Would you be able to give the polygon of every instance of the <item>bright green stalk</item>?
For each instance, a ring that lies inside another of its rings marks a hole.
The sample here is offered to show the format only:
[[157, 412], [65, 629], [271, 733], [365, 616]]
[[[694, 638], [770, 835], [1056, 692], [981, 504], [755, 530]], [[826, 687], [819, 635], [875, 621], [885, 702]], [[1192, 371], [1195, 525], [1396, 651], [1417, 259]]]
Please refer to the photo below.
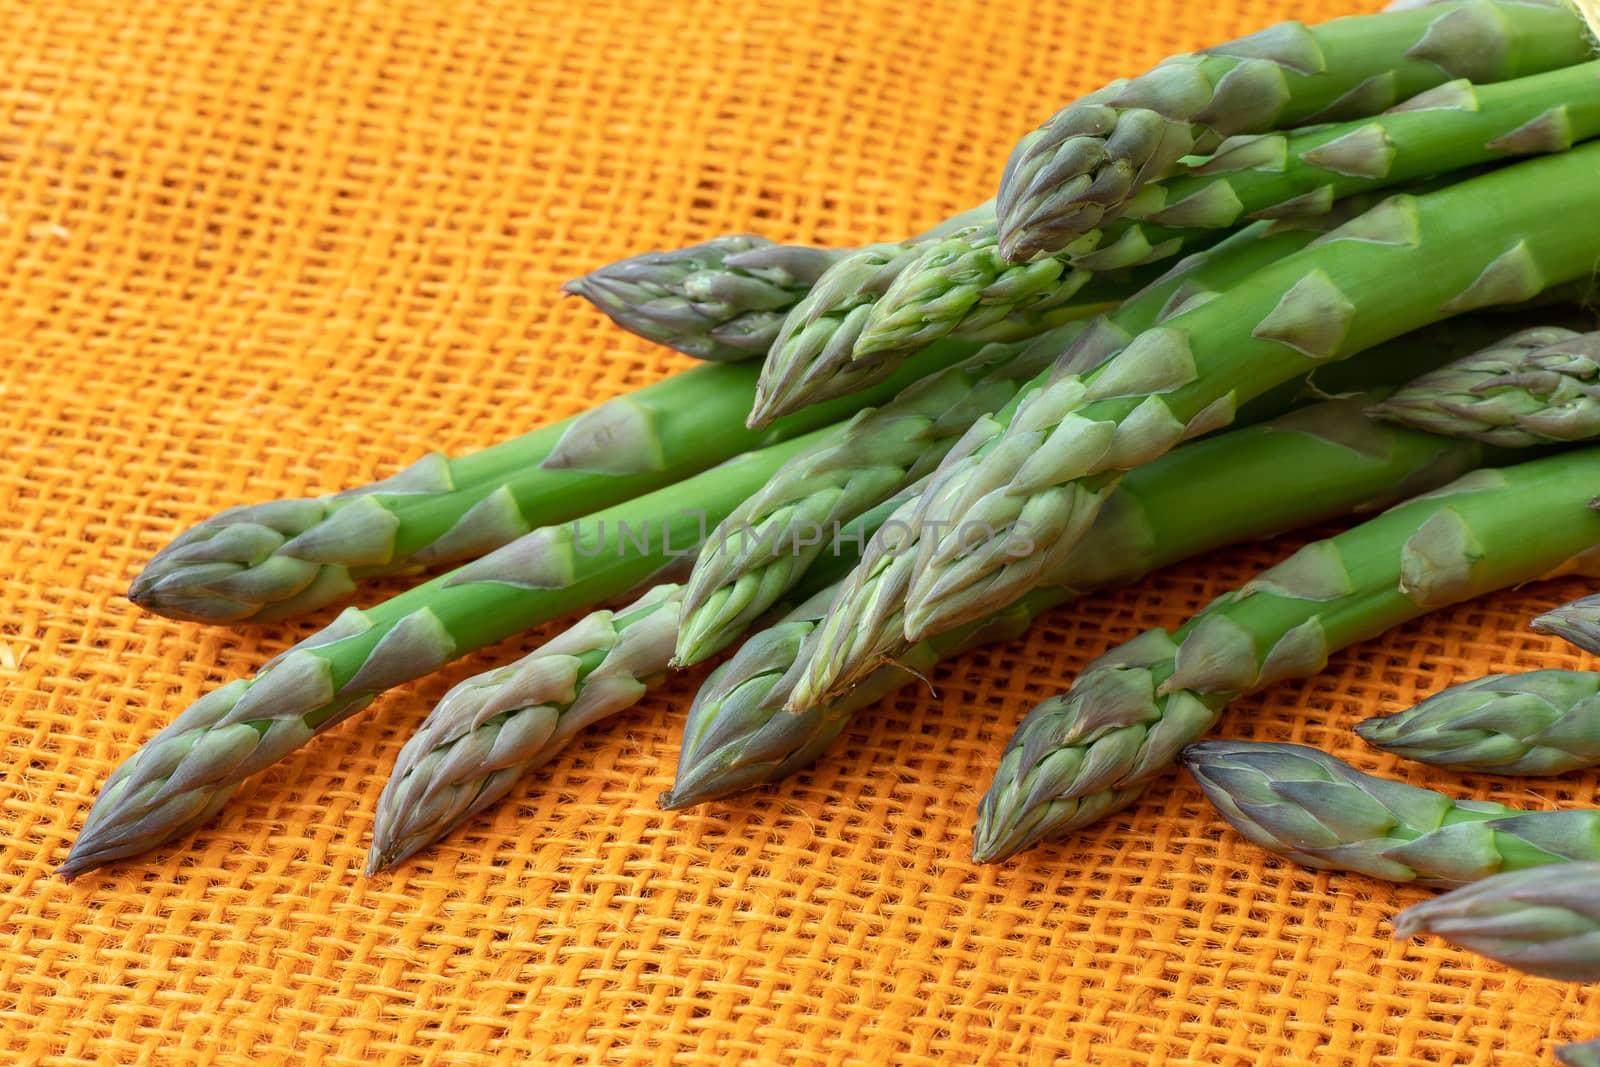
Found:
[[887, 400], [912, 383], [960, 360], [964, 349], [926, 351], [875, 386], [784, 418], [761, 432], [743, 426], [759, 372], [753, 364], [700, 367], [666, 378], [570, 418], [458, 459], [434, 453], [389, 479], [333, 496], [233, 507], [190, 529], [157, 554], [133, 584], [128, 596], [142, 607], [170, 617], [207, 622], [268, 621], [309, 612], [348, 595], [361, 578], [418, 572], [426, 568], [483, 555], [539, 527], [554, 525], [667, 486], [738, 454], [794, 438]]
[[1532, 329], [1509, 337], [1505, 342], [1424, 375], [1409, 387], [1398, 391], [1374, 411], [1376, 415], [1434, 433], [1472, 437], [1493, 444], [1515, 447], [1587, 440], [1600, 435], [1600, 332], [1582, 334], [1561, 328]]
[[1190, 437], [1228, 425], [1240, 404], [1286, 380], [1432, 322], [1475, 309], [1526, 301], [1552, 286], [1591, 275], [1600, 259], [1600, 230], [1569, 221], [1600, 211], [1600, 143], [1510, 166], [1427, 194], [1395, 196], [1219, 296], [1128, 340], [1099, 337], [1094, 361], [1070, 351], [1062, 358], [1095, 367], [1085, 374], [1061, 365], [1039, 378], [1008, 413], [976, 425], [971, 448], [954, 450], [922, 494], [916, 568], [906, 607], [907, 636], [914, 639], [1005, 604], [1057, 566], [1122, 473]]
[[817, 630], [831, 595], [813, 600], [780, 625], [749, 638], [735, 656], [708, 679], [689, 714], [671, 807], [696, 803], [771, 780], [809, 763], [843, 729], [855, 711], [974, 643], [1014, 636], [1038, 613], [1072, 598], [1079, 591], [1128, 583], [1157, 567], [1225, 544], [1257, 539], [1346, 512], [1379, 506], [1410, 493], [1442, 484], [1482, 458], [1481, 446], [1409, 432], [1395, 433], [1364, 417], [1365, 396], [1315, 405], [1258, 426], [1236, 430], [1186, 446], [1129, 475], [1060, 575], [999, 612], [901, 650], [844, 695], [806, 704], [796, 713], [783, 711], [820, 635]]
[[1169, 176], [1186, 156], [1211, 154], [1225, 137], [1370, 116], [1447, 81], [1495, 82], [1580, 64], [1590, 58], [1590, 41], [1580, 18], [1568, 7], [1472, 0], [1401, 12], [1336, 19], [1313, 27], [1290, 21], [1197, 54], [1171, 57], [1138, 78], [1116, 82], [1067, 106], [1018, 144], [1005, 167], [997, 203], [1002, 253], [1014, 263], [1063, 249], [1081, 235], [1118, 217], [1146, 184]]
[[[1591, 595], [1571, 602], [1543, 614], [1533, 620], [1532, 627], [1535, 631], [1559, 636], [1576, 647], [1592, 654], [1600, 655], [1600, 595]], [[1600, 499], [1590, 505], [1600, 507]]]
[[1600, 810], [1526, 811], [1487, 801], [1458, 801], [1440, 793], [1365, 774], [1326, 753], [1301, 745], [1235, 741], [1208, 741], [1186, 747], [1181, 759], [1210, 801], [1230, 824], [1253, 843], [1308, 867], [1360, 873], [1385, 880], [1454, 887], [1499, 873], [1600, 859]]
[[1013, 265], [1000, 256], [993, 224], [922, 246], [919, 260], [903, 268], [874, 305], [854, 345], [854, 359], [908, 352], [952, 331], [983, 329], [985, 309], [1001, 307], [1017, 293], [1043, 291], [1073, 269], [1102, 272], [1157, 262], [1200, 240], [1205, 230], [1238, 226], [1253, 219], [1324, 213], [1345, 197], [1517, 156], [1563, 150], [1600, 133], [1600, 63], [1590, 63], [1484, 87], [1460, 79], [1429, 91], [1384, 114], [1370, 118], [1248, 138], [1160, 183], [1148, 185], [1127, 208], [1128, 215], [1084, 235], [1056, 254]]
[[67, 877], [147, 850], [205, 823], [244, 779], [283, 758], [319, 734], [361, 710], [384, 691], [437, 670], [454, 659], [549, 620], [618, 597], [649, 582], [671, 562], [696, 548], [707, 522], [719, 521], [788, 459], [834, 429], [829, 429], [741, 456], [697, 476], [568, 524], [541, 528], [468, 565], [368, 609], [349, 608], [329, 626], [269, 662], [253, 680], [237, 680], [203, 697], [122, 764], [107, 780], [61, 872]]
[[1355, 727], [1357, 734], [1374, 746], [1414, 760], [1451, 769], [1515, 775], [1551, 775], [1600, 764], [1600, 673], [1552, 669], [1510, 674], [1491, 675], [1445, 689], [1404, 712], [1367, 719]]
[[625, 330], [705, 361], [736, 362], [761, 356], [769, 349], [788, 310], [801, 300], [826, 269], [849, 252], [801, 245], [782, 245], [751, 235], [729, 235], [673, 251], [643, 253], [609, 264], [563, 285], [564, 292], [584, 297]]
[[[684, 588], [664, 583], [653, 588], [636, 603], [618, 611], [596, 611], [519, 661], [463, 681], [448, 692], [403, 749], [377, 806], [368, 874], [392, 865], [440, 838], [501, 798], [520, 780], [555, 757], [581, 729], [635, 705], [668, 670], [680, 622]], [[833, 534], [832, 553], [812, 571], [797, 595], [802, 599], [833, 581], [856, 558], [851, 549], [865, 541], [893, 507], [888, 502], [869, 511]]]
[[1496, 874], [1401, 911], [1392, 922], [1396, 939], [1431, 934], [1525, 973], [1565, 981], [1600, 981], [1600, 862], [1577, 862]]
[[1281, 680], [1315, 675], [1333, 653], [1430, 611], [1488, 592], [1559, 573], [1599, 572], [1593, 551], [1600, 542], [1600, 516], [1586, 507], [1600, 473], [1600, 449], [1585, 449], [1498, 470], [1481, 469], [1329, 539], [1312, 543], [1234, 592], [1226, 593], [1172, 634], [1155, 629], [1097, 659], [1075, 680], [1069, 693], [1042, 702], [1027, 715], [1009, 741], [990, 789], [980, 803], [975, 856], [989, 863], [1084, 825], [1081, 810], [1097, 805], [1099, 792], [1145, 782], [1171, 764], [1181, 748], [1208, 732], [1230, 700]]
[[[1007, 405], [1024, 385], [1092, 325], [1071, 322], [1022, 345], [990, 345], [962, 364], [928, 378], [881, 408], [863, 413], [837, 438], [789, 463], [763, 490], [744, 503], [706, 544], [689, 581], [678, 655], [682, 665], [699, 662], [724, 647], [801, 575], [820, 549], [823, 533], [920, 479], [940, 461], [977, 418]], [[1308, 244], [1315, 232], [1296, 230], [1267, 233], [1264, 225], [1186, 260], [1125, 302], [1111, 316], [1120, 329], [1138, 332], [1178, 307], [1204, 299], [1219, 289], [1246, 279], [1258, 268]]]
[[[913, 498], [891, 519], [884, 543], [869, 545], [866, 555], [872, 566], [858, 568], [848, 579], [825, 618], [820, 621], [818, 637], [808, 651], [808, 659], [789, 691], [789, 709], [794, 712], [849, 689], [885, 661], [899, 658], [913, 643], [905, 638], [903, 603], [915, 563], [914, 553], [900, 551], [887, 537], [913, 522], [917, 505]], [[1486, 340], [1503, 338], [1506, 325], [1498, 316], [1479, 316], [1440, 323], [1376, 347], [1348, 360], [1325, 367], [1308, 380], [1290, 383], [1258, 398], [1240, 412], [1239, 424], [1245, 425], [1282, 413], [1308, 396], [1335, 396], [1404, 381], [1438, 366], [1458, 353], [1478, 350]], [[1195, 290], [1191, 281], [1185, 291]]]

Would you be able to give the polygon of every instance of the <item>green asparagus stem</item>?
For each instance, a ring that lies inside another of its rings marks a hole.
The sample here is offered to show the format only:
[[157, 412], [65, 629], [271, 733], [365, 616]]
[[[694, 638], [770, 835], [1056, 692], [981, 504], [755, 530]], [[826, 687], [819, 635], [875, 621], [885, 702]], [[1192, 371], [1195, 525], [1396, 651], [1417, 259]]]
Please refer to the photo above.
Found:
[[1183, 439], [1229, 424], [1239, 404], [1313, 366], [1340, 360], [1390, 338], [1462, 312], [1527, 300], [1550, 286], [1591, 275], [1600, 256], [1600, 233], [1562, 218], [1600, 211], [1600, 143], [1510, 166], [1421, 196], [1397, 195], [1216, 298], [1168, 319], [1118, 348], [1101, 335], [1080, 345], [1101, 344], [1094, 360], [1069, 351], [1062, 359], [1098, 367], [1085, 373], [1058, 366], [1037, 380], [1006, 413], [975, 424], [969, 447], [954, 449], [924, 491], [917, 521], [916, 569], [906, 605], [907, 637], [916, 639], [1006, 603], [1058, 565], [1123, 471], [1153, 458]]
[[1520, 155], [1557, 151], [1600, 134], [1600, 63], [1587, 63], [1496, 85], [1476, 86], [1464, 80], [1448, 82], [1383, 115], [1299, 131], [1246, 138], [1161, 183], [1148, 185], [1127, 207], [1128, 215], [1079, 237], [1059, 253], [1010, 266], [999, 253], [995, 226], [986, 225], [922, 246], [921, 258], [900, 271], [871, 311], [852, 350], [855, 360], [911, 351], [952, 331], [988, 330], [994, 308], [1004, 313], [1016, 296], [1049, 291], [1069, 270], [1110, 271], [1159, 261], [1197, 242], [1197, 231], [1235, 226], [1252, 219], [1327, 212], [1341, 198]]
[[[635, 705], [668, 670], [683, 606], [683, 586], [669, 583], [655, 586], [636, 603], [619, 611], [596, 611], [521, 660], [463, 681], [448, 692], [402, 751], [378, 804], [367, 871], [370, 875], [415, 853], [502, 798], [519, 780], [553, 759], [583, 728]], [[802, 599], [837, 578], [855, 558], [851, 549], [864, 541], [893, 507], [888, 501], [842, 527], [832, 538], [832, 554], [811, 572], [797, 595]]]
[[[1130, 474], [1054, 582], [1037, 588], [1002, 611], [901, 650], [845, 694], [802, 704], [797, 714], [783, 711], [820, 635], [818, 627], [832, 593], [818, 596], [780, 625], [754, 636], [706, 682], [689, 713], [676, 783], [665, 803], [676, 808], [767, 782], [810, 763], [843, 728], [855, 711], [925, 672], [942, 659], [981, 642], [1021, 632], [1036, 614], [1070, 599], [1079, 591], [1127, 583], [1160, 566], [1229, 543], [1256, 539], [1351, 510], [1374, 507], [1445, 482], [1480, 461], [1482, 446], [1383, 427], [1365, 417], [1366, 396], [1317, 404], [1266, 423], [1189, 444]], [[1132, 800], [1142, 785], [1114, 798]]]
[[1590, 1041], [1559, 1046], [1554, 1050], [1555, 1059], [1566, 1067], [1600, 1067], [1600, 1038]]
[[1600, 981], [1600, 862], [1579, 862], [1493, 875], [1402, 911], [1392, 921], [1396, 939], [1431, 934], [1525, 973], [1565, 981]]
[[1600, 656], [1600, 595], [1591, 595], [1561, 606], [1534, 619], [1531, 627], [1537, 631], [1561, 637], [1581, 650]]
[[[1071, 322], [1022, 345], [988, 346], [962, 364], [926, 379], [880, 409], [863, 413], [840, 437], [787, 465], [772, 482], [738, 509], [706, 545], [690, 580], [678, 650], [681, 665], [700, 662], [726, 645], [798, 578], [819, 550], [823, 532], [917, 481], [939, 462], [977, 417], [1010, 403], [1021, 386], [1047, 366], [1089, 326]], [[1113, 320], [1122, 330], [1142, 331], [1181, 304], [1203, 300], [1215, 290], [1248, 279], [1255, 271], [1310, 242], [1314, 231], [1266, 232], [1270, 227], [1258, 226], [1203, 254], [1192, 256], [1117, 308]]]
[[739, 454], [809, 432], [889, 399], [909, 384], [958, 361], [965, 352], [949, 348], [923, 353], [874, 386], [789, 416], [758, 433], [742, 426], [759, 371], [753, 364], [699, 367], [664, 379], [576, 416], [461, 458], [432, 454], [391, 478], [335, 496], [271, 502], [228, 509], [181, 535], [153, 558], [130, 589], [129, 598], [146, 609], [175, 618], [208, 622], [268, 621], [304, 614], [347, 596], [361, 578], [400, 574], [483, 555], [539, 527], [557, 524], [666, 486]]
[[1472, 883], [1496, 873], [1600, 859], [1600, 811], [1578, 810], [1529, 812], [1486, 801], [1458, 801], [1440, 793], [1368, 775], [1318, 750], [1301, 745], [1234, 741], [1207, 741], [1186, 747], [1181, 760], [1222, 816], [1253, 843], [1308, 867], [1360, 873], [1385, 880], [1452, 887]]
[[675, 661], [678, 667], [702, 662], [735, 640], [805, 574], [841, 525], [910, 486], [932, 469], [973, 419], [1002, 404], [1054, 357], [1053, 333], [1027, 346], [990, 345], [969, 359], [913, 385], [883, 407], [862, 412], [837, 435], [796, 457], [730, 515], [704, 544], [687, 584]]
[[1315, 675], [1334, 652], [1431, 611], [1494, 590], [1559, 573], [1600, 573], [1593, 549], [1600, 544], [1600, 517], [1585, 506], [1600, 471], [1600, 449], [1585, 449], [1498, 470], [1481, 469], [1327, 540], [1312, 543], [1234, 592], [1224, 594], [1173, 634], [1155, 629], [1097, 659], [1075, 680], [1069, 692], [1038, 704], [1022, 721], [1004, 751], [994, 782], [980, 803], [975, 858], [990, 863], [1085, 824], [1080, 812], [1104, 789], [1125, 789], [1164, 771], [1182, 747], [1208, 732], [1230, 700], [1281, 680]]
[[834, 430], [829, 428], [734, 459], [699, 475], [568, 524], [541, 528], [483, 558], [369, 609], [348, 608], [331, 625], [269, 662], [253, 680], [237, 680], [203, 697], [120, 766], [103, 787], [61, 871], [66, 877], [148, 850], [205, 822], [244, 780], [370, 704], [381, 692], [438, 669], [449, 661], [561, 615], [591, 607], [645, 585], [677, 557], [694, 551], [707, 523], [719, 521], [790, 458]]
[[1112, 84], [1066, 107], [1016, 145], [1002, 177], [997, 205], [1002, 254], [1012, 263], [1060, 250], [1081, 235], [1117, 217], [1147, 183], [1169, 176], [1185, 156], [1211, 154], [1226, 137], [1369, 116], [1451, 79], [1494, 82], [1576, 65], [1590, 58], [1588, 34], [1571, 8], [1471, 0], [1410, 11], [1343, 18], [1310, 27], [1292, 21], [1196, 54], [1169, 58], [1144, 75]]
[[[905, 638], [902, 606], [915, 560], [913, 553], [896, 551], [893, 544], [871, 544], [866, 554], [873, 566], [860, 568], [852, 575], [825, 619], [802, 672], [789, 691], [789, 710], [796, 711], [846, 690], [886, 661], [897, 658], [914, 643]], [[1506, 326], [1500, 316], [1469, 316], [1443, 322], [1375, 347], [1351, 359], [1320, 368], [1308, 380], [1289, 383], [1265, 394], [1242, 409], [1237, 424], [1248, 425], [1284, 412], [1307, 396], [1332, 396], [1407, 381], [1463, 353], [1480, 350], [1487, 339], [1503, 339]], [[914, 519], [916, 505], [910, 502], [892, 521], [906, 526]], [[1131, 302], [1118, 311], [1121, 315], [1134, 308]], [[1550, 309], [1536, 309], [1540, 316], [1550, 315]], [[1193, 291], [1196, 285], [1190, 280], [1184, 290]]]
[[1367, 719], [1355, 727], [1356, 733], [1375, 747], [1429, 764], [1453, 769], [1515, 775], [1551, 775], [1600, 764], [1600, 673], [1552, 669], [1513, 674], [1492, 675], [1445, 689], [1404, 712]]
[[800, 245], [782, 245], [751, 235], [729, 235], [674, 251], [644, 253], [608, 265], [564, 284], [563, 292], [584, 297], [625, 330], [705, 361], [736, 362], [761, 356], [769, 349], [788, 310], [801, 300], [820, 276], [848, 252]]
[[1411, 388], [1399, 390], [1373, 412], [1378, 416], [1436, 433], [1472, 437], [1485, 442], [1514, 447], [1587, 440], [1600, 435], [1600, 332], [1581, 334], [1558, 328], [1526, 330], [1487, 350], [1441, 368], [1420, 378]]

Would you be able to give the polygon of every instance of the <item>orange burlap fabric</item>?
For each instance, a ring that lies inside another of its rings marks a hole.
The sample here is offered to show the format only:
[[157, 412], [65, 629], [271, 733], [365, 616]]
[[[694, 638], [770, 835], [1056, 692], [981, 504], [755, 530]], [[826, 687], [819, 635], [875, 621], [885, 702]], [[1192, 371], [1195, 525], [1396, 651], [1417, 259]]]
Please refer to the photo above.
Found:
[[[1160, 59], [1292, 16], [1315, 21], [1349, 11], [1339, 0], [1089, 1], [765, 0], [761, 3], [607, 2], [4, 0], [0, 4], [0, 576], [0, 1063], [101, 1065], [738, 1064], [1096, 1063], [1114, 1065], [1544, 1064], [1551, 1042], [1600, 1035], [1600, 1005], [1579, 988], [1523, 977], [1438, 944], [1392, 942], [1387, 918], [1424, 891], [1296, 870], [1236, 838], [1176, 772], [1134, 810], [1074, 840], [989, 869], [967, 861], [973, 808], [1016, 718], [1110, 643], [1182, 618], [1284, 552], [1290, 542], [1218, 554], [1050, 616], [1027, 642], [966, 657], [861, 719], [817, 769], [780, 786], [688, 814], [662, 815], [653, 799], [670, 781], [689, 678], [590, 733], [504, 805], [389, 877], [361, 878], [373, 804], [400, 744], [450, 683], [534, 644], [535, 634], [397, 693], [256, 781], [203, 833], [70, 886], [52, 876], [107, 772], [202, 691], [256, 668], [308, 628], [211, 629], [144, 616], [121, 596], [143, 561], [179, 530], [230, 503], [331, 491], [387, 474], [430, 448], [469, 451], [651, 380], [688, 362], [619, 333], [557, 283], [620, 255], [749, 229], [782, 239], [844, 245], [907, 234], [989, 196], [1012, 141], [1068, 97]], [[1480, 673], [1586, 662], [1524, 627], [1530, 613], [1585, 591], [1569, 580], [1450, 610], [1339, 657], [1324, 675], [1240, 702], [1225, 723], [1233, 735], [1309, 741], [1406, 780], [1537, 807], [1594, 803], [1596, 778], [1463, 780], [1377, 757], [1351, 738], [1350, 723]]]

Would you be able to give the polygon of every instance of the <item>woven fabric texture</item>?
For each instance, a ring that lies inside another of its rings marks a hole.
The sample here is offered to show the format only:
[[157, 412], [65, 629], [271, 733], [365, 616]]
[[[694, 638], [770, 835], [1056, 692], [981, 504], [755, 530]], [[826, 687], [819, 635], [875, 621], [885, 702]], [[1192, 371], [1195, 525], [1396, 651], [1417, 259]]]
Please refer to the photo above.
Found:
[[[683, 814], [660, 813], [693, 677], [589, 733], [503, 805], [388, 877], [361, 878], [373, 806], [399, 746], [449, 684], [538, 643], [535, 633], [398, 692], [250, 784], [210, 828], [70, 886], [52, 875], [109, 770], [204, 690], [249, 673], [320, 621], [245, 630], [174, 623], [140, 613], [121, 594], [144, 561], [178, 531], [230, 503], [328, 492], [387, 474], [428, 450], [470, 451], [652, 380], [689, 361], [623, 335], [557, 284], [618, 256], [739, 231], [840, 246], [911, 233], [990, 195], [1013, 140], [1069, 97], [1159, 60], [1290, 17], [1316, 21], [1351, 11], [1339, 0], [1138, 0], [1103, 6], [1080, 0], [765, 0], [761, 3], [349, 0], [175, 4], [149, 0], [0, 0], [0, 582], [0, 1062], [61, 1065], [808, 1064], [1535, 1065], [1554, 1042], [1600, 1035], [1600, 1003], [1579, 988], [1523, 977], [1439, 944], [1392, 942], [1386, 920], [1425, 892], [1292, 869], [1235, 837], [1180, 774], [1163, 779], [1139, 807], [1074, 840], [989, 869], [968, 862], [973, 809], [1017, 717], [1110, 643], [1182, 618], [1292, 548], [1291, 540], [1217, 554], [1047, 617], [1028, 641], [968, 656], [864, 716], [815, 771], [763, 792]], [[1232, 735], [1308, 741], [1405, 780], [1535, 807], [1593, 804], [1594, 775], [1537, 783], [1454, 777], [1378, 757], [1349, 734], [1351, 723], [1482, 673], [1588, 662], [1525, 628], [1529, 615], [1586, 591], [1563, 580], [1446, 611], [1338, 657], [1323, 675], [1242, 701], [1225, 720]]]

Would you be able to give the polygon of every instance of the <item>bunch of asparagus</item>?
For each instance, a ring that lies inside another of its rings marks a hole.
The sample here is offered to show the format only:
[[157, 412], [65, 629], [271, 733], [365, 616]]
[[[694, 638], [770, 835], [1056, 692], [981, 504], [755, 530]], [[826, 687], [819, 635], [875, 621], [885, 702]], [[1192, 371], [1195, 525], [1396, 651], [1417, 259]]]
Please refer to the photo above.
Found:
[[[995, 200], [904, 240], [847, 249], [779, 245], [747, 234], [613, 263], [568, 285], [623, 328], [708, 363], [469, 456], [429, 455], [390, 479], [313, 500], [282, 500], [228, 509], [172, 541], [137, 577], [129, 597], [141, 607], [182, 620], [242, 624], [308, 614], [357, 595], [360, 581], [434, 571], [414, 588], [380, 603], [345, 608], [319, 632], [201, 699], [126, 758], [106, 782], [63, 866], [67, 877], [158, 847], [208, 822], [250, 777], [386, 693], [453, 660], [567, 615], [579, 618], [517, 661], [462, 681], [421, 721], [377, 800], [369, 873], [404, 860], [480, 814], [557, 756], [578, 732], [643, 700], [672, 671], [731, 653], [707, 676], [689, 709], [669, 809], [776, 781], [816, 761], [859, 711], [965, 649], [1019, 636], [1038, 614], [1201, 552], [1349, 515], [1367, 516], [1334, 538], [1313, 543], [1171, 633], [1154, 632], [1100, 658], [1018, 727], [978, 810], [975, 856], [987, 862], [1068, 833], [1128, 804], [1216, 722], [1227, 702], [1276, 680], [1320, 671], [1333, 651], [1438, 607], [1561, 571], [1589, 573], [1599, 544], [1595, 327], [1582, 302], [1600, 262], [1600, 64], [1579, 14], [1562, 3], [1467, 0], [1313, 26], [1290, 23], [1208, 50], [1076, 100], [1017, 146]], [[1373, 816], [1365, 869], [1441, 881], [1585, 857], [1581, 822], [1398, 801]], [[1344, 857], [1343, 843], [1286, 814], [1298, 855]], [[1267, 826], [1256, 797], [1272, 790], [1224, 767], [1206, 780], [1257, 791], [1235, 806]], [[1521, 735], [1548, 767], [1549, 724]]]

